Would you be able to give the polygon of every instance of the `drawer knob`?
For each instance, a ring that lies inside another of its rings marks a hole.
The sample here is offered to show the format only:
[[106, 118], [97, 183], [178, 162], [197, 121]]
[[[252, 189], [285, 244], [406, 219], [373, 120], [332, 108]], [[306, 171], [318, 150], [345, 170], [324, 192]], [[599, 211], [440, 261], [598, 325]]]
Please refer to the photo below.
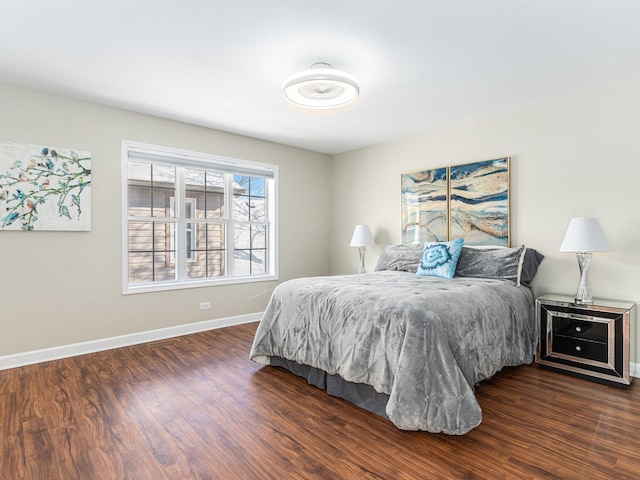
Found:
[[583, 329], [579, 326], [576, 326], [575, 328], [576, 332], [581, 332], [582, 330]]
[[581, 346], [576, 346], [576, 351], [581, 351]]

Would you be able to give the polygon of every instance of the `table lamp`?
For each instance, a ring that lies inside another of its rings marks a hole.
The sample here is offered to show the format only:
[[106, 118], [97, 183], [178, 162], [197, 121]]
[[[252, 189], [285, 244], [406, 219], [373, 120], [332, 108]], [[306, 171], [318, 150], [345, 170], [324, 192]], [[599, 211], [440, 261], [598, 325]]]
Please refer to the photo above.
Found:
[[359, 248], [360, 260], [360, 264], [359, 273], [366, 273], [365, 264], [365, 254], [367, 246], [371, 246], [375, 244], [374, 240], [368, 225], [356, 225], [351, 241], [350, 246]]
[[610, 246], [600, 225], [596, 218], [588, 217], [582, 217], [580, 218], [572, 218], [569, 225], [560, 248], [560, 252], [576, 252], [576, 255], [580, 271], [580, 281], [577, 293], [575, 299], [575, 304], [588, 304], [593, 302], [588, 282], [588, 273], [592, 255], [591, 252], [610, 251]]

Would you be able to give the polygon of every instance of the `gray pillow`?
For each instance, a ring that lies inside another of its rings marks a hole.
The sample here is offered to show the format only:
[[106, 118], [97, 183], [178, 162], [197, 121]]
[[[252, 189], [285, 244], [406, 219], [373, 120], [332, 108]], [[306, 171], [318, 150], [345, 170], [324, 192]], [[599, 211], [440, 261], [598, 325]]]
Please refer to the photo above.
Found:
[[530, 248], [526, 248], [524, 257], [524, 261], [522, 266], [520, 279], [520, 283], [529, 287], [531, 283], [537, 272], [538, 268], [540, 264], [544, 258], [544, 255], [538, 251]]
[[385, 247], [375, 267], [375, 271], [387, 270], [398, 271], [404, 271], [416, 273], [419, 264], [421, 259], [424, 247], [422, 244], [398, 244], [396, 245], [389, 245]]
[[509, 281], [517, 285], [520, 285], [520, 274], [525, 250], [525, 246], [524, 245], [514, 248], [477, 248], [463, 247], [456, 269], [456, 276], [465, 277], [473, 277], [495, 279]]

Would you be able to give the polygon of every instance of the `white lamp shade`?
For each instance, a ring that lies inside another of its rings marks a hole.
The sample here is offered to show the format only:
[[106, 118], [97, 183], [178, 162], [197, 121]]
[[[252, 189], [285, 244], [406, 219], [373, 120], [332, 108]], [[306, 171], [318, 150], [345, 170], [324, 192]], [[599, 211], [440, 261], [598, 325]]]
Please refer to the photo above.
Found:
[[560, 248], [560, 252], [587, 252], [610, 251], [610, 246], [602, 229], [597, 219], [592, 217], [572, 218]]
[[355, 247], [367, 246], [371, 246], [375, 244], [374, 239], [368, 225], [356, 225], [351, 241], [350, 246]]

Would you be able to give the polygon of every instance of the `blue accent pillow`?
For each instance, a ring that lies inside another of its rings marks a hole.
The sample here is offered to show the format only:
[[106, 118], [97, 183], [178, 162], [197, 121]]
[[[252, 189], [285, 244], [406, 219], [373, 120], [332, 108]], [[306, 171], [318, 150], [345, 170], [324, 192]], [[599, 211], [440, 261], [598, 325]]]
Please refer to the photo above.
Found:
[[456, 270], [456, 266], [462, 250], [464, 239], [460, 238], [449, 242], [426, 242], [416, 274], [418, 276], [432, 276], [446, 278], [453, 278]]

